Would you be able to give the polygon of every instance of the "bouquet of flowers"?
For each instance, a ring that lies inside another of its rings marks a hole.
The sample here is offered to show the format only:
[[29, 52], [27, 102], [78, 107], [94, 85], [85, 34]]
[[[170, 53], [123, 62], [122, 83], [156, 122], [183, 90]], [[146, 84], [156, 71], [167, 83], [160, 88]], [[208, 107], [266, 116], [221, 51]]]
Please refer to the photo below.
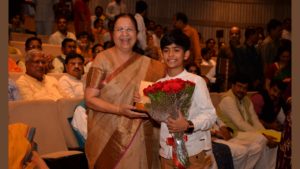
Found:
[[[151, 103], [146, 103], [145, 106], [149, 115], [155, 120], [159, 122], [163, 122], [167, 120], [168, 116], [174, 119], [178, 118], [180, 111], [186, 119], [188, 116], [188, 111], [191, 104], [191, 100], [195, 87], [195, 83], [177, 78], [178, 79], [173, 79], [155, 83], [149, 86], [143, 90], [144, 94], [150, 98]], [[167, 139], [167, 144], [172, 146], [173, 150], [172, 151], [172, 155], [173, 161], [177, 169], [183, 169], [188, 167], [189, 163], [187, 151], [185, 146], [186, 136], [183, 132], [178, 132], [176, 133], [172, 133], [172, 138]]]

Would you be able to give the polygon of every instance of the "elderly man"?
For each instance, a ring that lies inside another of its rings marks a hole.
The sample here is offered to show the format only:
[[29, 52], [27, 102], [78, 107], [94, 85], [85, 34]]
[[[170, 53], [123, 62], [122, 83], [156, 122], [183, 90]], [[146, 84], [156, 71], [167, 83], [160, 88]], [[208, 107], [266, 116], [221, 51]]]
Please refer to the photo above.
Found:
[[58, 56], [53, 59], [52, 64], [54, 68], [52, 70], [51, 68], [51, 73], [62, 73], [66, 72], [66, 69], [64, 63], [65, 63], [66, 55], [70, 54], [71, 53], [76, 53], [77, 44], [75, 40], [69, 38], [65, 38], [62, 42], [61, 44], [61, 48], [62, 54]]
[[72, 54], [68, 54], [65, 61], [65, 65], [67, 74], [66, 74], [59, 79], [59, 89], [61, 93], [62, 93], [64, 97], [69, 98], [79, 97], [83, 97], [84, 92], [83, 91], [83, 87], [82, 76], [84, 72], [84, 60], [83, 56], [79, 55], [80, 54], [70, 53]]
[[36, 49], [32, 49], [27, 52], [25, 57], [26, 73], [26, 74], [21, 76], [16, 82], [17, 85], [20, 91], [21, 98], [24, 100], [31, 100], [46, 99], [57, 100], [61, 98], [62, 98], [62, 96], [58, 90], [58, 84], [57, 80], [53, 77], [46, 75], [45, 72], [46, 72], [47, 60], [44, 53], [40, 50]]
[[68, 32], [68, 27], [67, 29], [68, 23], [67, 18], [64, 16], [59, 16], [56, 20], [57, 28], [58, 30], [52, 34], [50, 35], [49, 40], [49, 44], [60, 45], [61, 45], [62, 41], [66, 38], [70, 38], [71, 39], [76, 40], [76, 36], [71, 32]]
[[247, 77], [240, 75], [234, 77], [233, 81], [232, 88], [225, 93], [222, 97], [220, 102], [217, 108], [217, 113], [219, 117], [228, 127], [232, 129], [233, 139], [241, 143], [246, 142], [246, 145], [250, 143], [253, 144], [257, 144], [257, 149], [261, 149], [261, 155], [259, 159], [255, 165], [255, 169], [274, 169], [276, 164], [277, 145], [270, 136], [263, 135], [258, 132], [265, 129], [259, 120], [257, 116], [250, 98], [247, 95], [247, 88], [249, 83]]

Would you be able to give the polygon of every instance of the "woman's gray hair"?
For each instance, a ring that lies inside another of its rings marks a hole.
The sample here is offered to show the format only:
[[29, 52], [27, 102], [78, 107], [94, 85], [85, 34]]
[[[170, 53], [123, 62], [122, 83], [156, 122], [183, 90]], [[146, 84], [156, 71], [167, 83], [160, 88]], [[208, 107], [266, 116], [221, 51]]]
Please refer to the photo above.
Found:
[[45, 53], [42, 51], [38, 49], [32, 49], [28, 51], [27, 51], [25, 55], [25, 62], [29, 61], [34, 55], [39, 54], [43, 54], [41, 55], [45, 56]]

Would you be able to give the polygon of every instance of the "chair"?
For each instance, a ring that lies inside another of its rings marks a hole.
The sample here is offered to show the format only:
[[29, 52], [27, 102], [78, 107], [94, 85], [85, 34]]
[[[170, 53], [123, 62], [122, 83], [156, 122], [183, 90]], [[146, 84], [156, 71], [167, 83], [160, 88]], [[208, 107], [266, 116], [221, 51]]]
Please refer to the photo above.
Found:
[[83, 99], [84, 98], [63, 98], [65, 99], [60, 99], [57, 101], [58, 107], [59, 117], [59, 121], [65, 137], [66, 143], [68, 148], [78, 148], [79, 146], [77, 139], [75, 136], [71, 126], [68, 120], [68, 118], [73, 117], [73, 115], [75, 108]]
[[67, 168], [78, 169], [88, 169], [87, 159], [84, 152], [72, 150], [73, 151], [68, 150], [65, 137], [64, 132], [61, 127], [60, 119], [57, 102], [50, 100], [36, 100], [34, 101], [9, 101], [9, 123], [21, 122], [36, 128], [36, 132], [34, 140], [38, 146], [37, 150], [48, 166], [52, 169], [63, 169]]
[[55, 101], [49, 100], [36, 100], [34, 101], [9, 101], [9, 123], [21, 122], [36, 128], [36, 134], [34, 139], [38, 145], [38, 150], [39, 154], [43, 155], [44, 154], [51, 153], [59, 151], [68, 151], [65, 141], [64, 137], [63, 132], [60, 127], [58, 120], [58, 109]]
[[[61, 46], [59, 45], [55, 45], [44, 43], [42, 44], [43, 50], [46, 54], [50, 54], [55, 57], [61, 54]], [[19, 49], [25, 57], [25, 41], [10, 41], [10, 44], [15, 47]]]

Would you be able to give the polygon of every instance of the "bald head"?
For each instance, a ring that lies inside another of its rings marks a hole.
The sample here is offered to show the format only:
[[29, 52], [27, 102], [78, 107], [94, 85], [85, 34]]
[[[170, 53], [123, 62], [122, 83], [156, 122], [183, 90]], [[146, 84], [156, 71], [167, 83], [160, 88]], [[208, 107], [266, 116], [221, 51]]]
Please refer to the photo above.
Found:
[[239, 27], [235, 26], [233, 26], [230, 30], [229, 34], [230, 44], [234, 46], [239, 45], [240, 43], [241, 32]]

